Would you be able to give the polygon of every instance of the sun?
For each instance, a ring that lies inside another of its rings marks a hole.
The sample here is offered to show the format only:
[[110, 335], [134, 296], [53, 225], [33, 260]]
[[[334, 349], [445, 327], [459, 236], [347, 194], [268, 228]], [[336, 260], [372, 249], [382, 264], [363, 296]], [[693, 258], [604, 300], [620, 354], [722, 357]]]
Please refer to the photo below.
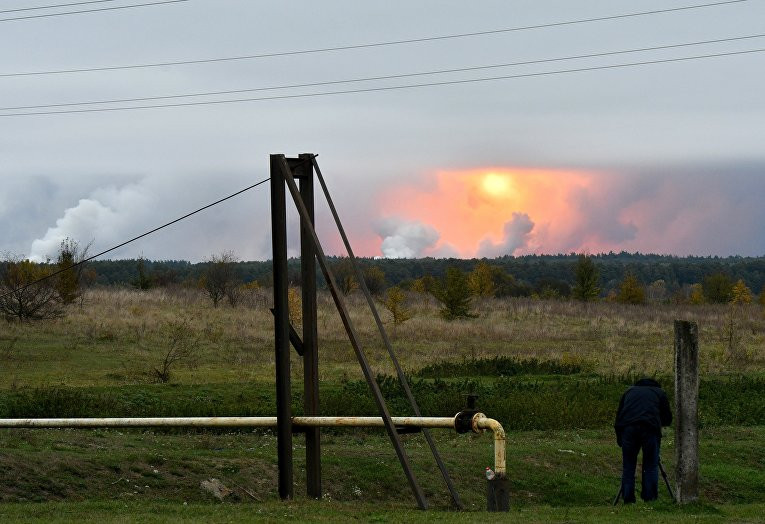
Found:
[[495, 173], [488, 173], [483, 178], [481, 182], [481, 186], [484, 192], [493, 197], [503, 197], [508, 195], [512, 191], [511, 182], [508, 176]]

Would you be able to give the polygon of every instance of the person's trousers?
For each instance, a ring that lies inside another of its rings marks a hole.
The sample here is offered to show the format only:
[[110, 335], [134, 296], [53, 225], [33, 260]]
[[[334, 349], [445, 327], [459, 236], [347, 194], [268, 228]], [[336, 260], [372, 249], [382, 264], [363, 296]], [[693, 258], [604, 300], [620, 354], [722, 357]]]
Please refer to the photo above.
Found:
[[638, 453], [642, 448], [641, 498], [645, 501], [657, 500], [658, 494], [658, 466], [661, 435], [652, 427], [645, 425], [632, 425], [624, 428], [622, 435], [622, 454], [623, 462], [622, 481], [623, 499], [625, 503], [635, 503], [635, 475]]

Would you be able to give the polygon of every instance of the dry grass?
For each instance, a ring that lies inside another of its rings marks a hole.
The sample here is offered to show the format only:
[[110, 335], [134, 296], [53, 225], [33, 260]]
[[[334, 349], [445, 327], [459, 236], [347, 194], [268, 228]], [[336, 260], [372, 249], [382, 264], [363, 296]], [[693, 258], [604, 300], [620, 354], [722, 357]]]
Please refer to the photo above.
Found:
[[[738, 307], [731, 325], [731, 306], [632, 306], [609, 303], [584, 304], [573, 302], [520, 299], [485, 299], [474, 304], [478, 319], [445, 321], [438, 314], [438, 305], [427, 295], [412, 294], [407, 302], [415, 317], [399, 326], [393, 341], [403, 366], [410, 371], [438, 361], [495, 356], [563, 360], [602, 374], [636, 371], [644, 373], [671, 373], [674, 318], [699, 322], [702, 372], [713, 373], [732, 371], [762, 371], [764, 362], [765, 318], [760, 306]], [[173, 370], [172, 381], [187, 383], [270, 380], [273, 375], [273, 327], [268, 290], [249, 290], [237, 309], [222, 305], [214, 309], [204, 295], [193, 289], [157, 289], [146, 291], [112, 288], [88, 290], [83, 307], [73, 307], [63, 319], [41, 323], [0, 323], [0, 387], [47, 384], [115, 384], [148, 381], [150, 368], [157, 365], [166, 346], [169, 327], [186, 321], [190, 335], [200, 342], [193, 362], [182, 362]], [[361, 374], [330, 295], [320, 292], [319, 305], [321, 379], [356, 378]], [[390, 373], [392, 369], [362, 295], [356, 293], [348, 297], [350, 313], [375, 372]], [[294, 356], [294, 374], [300, 376], [299, 357]], [[387, 322], [389, 314], [381, 308], [381, 315]], [[738, 347], [729, 348], [731, 339]]]

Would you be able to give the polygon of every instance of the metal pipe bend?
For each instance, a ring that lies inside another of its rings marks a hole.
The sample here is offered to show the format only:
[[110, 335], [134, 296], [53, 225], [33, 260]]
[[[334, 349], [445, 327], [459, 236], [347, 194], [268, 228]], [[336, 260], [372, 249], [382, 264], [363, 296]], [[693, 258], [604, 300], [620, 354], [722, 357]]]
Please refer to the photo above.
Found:
[[494, 437], [495, 471], [496, 477], [503, 478], [506, 476], [506, 435], [503, 427], [497, 420], [489, 418], [484, 414], [479, 412], [474, 415], [472, 421], [473, 431], [477, 433], [487, 430], [492, 430]]

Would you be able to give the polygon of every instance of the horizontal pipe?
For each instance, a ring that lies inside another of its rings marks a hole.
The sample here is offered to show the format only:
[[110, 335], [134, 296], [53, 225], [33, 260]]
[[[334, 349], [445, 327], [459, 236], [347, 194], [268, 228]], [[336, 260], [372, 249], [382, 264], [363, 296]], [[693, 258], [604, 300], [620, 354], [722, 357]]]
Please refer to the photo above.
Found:
[[[46, 418], [0, 419], [0, 428], [47, 428], [154, 427], [277, 427], [277, 417], [166, 417], [144, 418]], [[300, 427], [385, 427], [382, 417], [357, 417], [297, 416], [292, 418], [293, 425]], [[482, 413], [477, 413], [472, 420], [472, 430], [477, 433], [487, 430], [493, 431], [495, 454], [495, 473], [500, 477], [506, 476], [506, 438], [504, 430], [499, 422], [486, 416]], [[455, 428], [455, 417], [392, 417], [393, 425], [400, 427], [443, 428]]]
[[[0, 419], [0, 428], [66, 428], [133, 427], [277, 427], [277, 417], [167, 417], [145, 418], [135, 417], [133, 418], [38, 418], [16, 419]], [[292, 418], [293, 425], [304, 427], [334, 426], [345, 427], [385, 427], [382, 417], [337, 417], [299, 416]], [[391, 417], [395, 426], [439, 428], [454, 428], [454, 417]]]
[[[298, 416], [293, 418], [293, 424], [297, 426], [334, 426], [357, 427], [384, 427], [384, 420], [380, 417], [318, 417]], [[455, 421], [454, 417], [391, 417], [392, 421], [395, 426], [430, 428], [455, 428]]]

